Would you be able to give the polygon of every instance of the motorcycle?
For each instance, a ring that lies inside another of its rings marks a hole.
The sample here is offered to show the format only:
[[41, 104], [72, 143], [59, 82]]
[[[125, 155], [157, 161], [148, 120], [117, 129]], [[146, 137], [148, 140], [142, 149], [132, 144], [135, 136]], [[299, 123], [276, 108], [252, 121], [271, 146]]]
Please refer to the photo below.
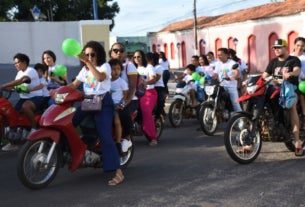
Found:
[[[77, 129], [72, 124], [72, 119], [76, 110], [73, 104], [84, 99], [84, 93], [67, 86], [63, 86], [55, 90], [55, 104], [49, 107], [42, 115], [40, 121], [40, 129], [29, 134], [26, 142], [21, 149], [18, 157], [17, 170], [18, 177], [23, 185], [31, 189], [39, 189], [45, 187], [53, 181], [60, 167], [62, 167], [66, 164], [69, 165], [69, 170], [73, 172], [79, 168], [84, 167], [89, 167], [98, 168], [102, 167], [101, 154], [102, 156], [101, 147], [102, 144], [97, 136], [97, 131], [94, 121], [88, 117], [81, 123], [80, 128], [84, 135], [81, 137]], [[121, 155], [120, 160], [121, 168], [126, 168], [132, 159], [134, 151], [134, 145], [132, 145], [127, 152]]]
[[[145, 136], [149, 141], [149, 139], [145, 133], [143, 132], [142, 127], [142, 118], [140, 113], [138, 112], [140, 111], [136, 111], [131, 115], [132, 119], [132, 136]], [[164, 123], [162, 115], [158, 118], [153, 115], [154, 117], [155, 127], [157, 135], [157, 138], [159, 141], [162, 134], [164, 126]]]
[[[17, 111], [16, 110], [13, 105], [9, 100], [13, 92], [18, 92], [15, 90], [11, 90], [7, 91], [3, 90], [4, 91], [0, 91], [0, 146], [2, 149], [2, 145], [3, 146], [9, 142], [12, 144], [17, 145], [23, 144], [26, 140], [26, 138], [29, 133], [31, 129], [31, 124], [27, 117]], [[35, 116], [35, 120], [38, 122], [41, 116], [42, 115], [37, 113]]]
[[208, 97], [206, 101], [201, 104], [199, 112], [199, 119], [200, 125], [202, 130], [206, 135], [213, 136], [217, 128], [219, 123], [228, 121], [230, 117], [231, 112], [233, 112], [233, 109], [229, 95], [221, 85], [220, 86], [221, 82], [213, 79], [208, 80], [210, 81], [206, 81], [204, 88], [205, 92]]
[[[230, 157], [235, 161], [241, 164], [247, 164], [253, 162], [258, 156], [261, 150], [263, 140], [264, 141], [279, 142], [283, 142], [289, 151], [295, 151], [294, 140], [290, 122], [289, 114], [286, 109], [282, 108], [279, 104], [280, 87], [274, 86], [270, 84], [274, 77], [269, 77], [265, 82], [261, 76], [254, 76], [256, 77], [251, 77], [247, 85], [246, 93], [241, 96], [238, 100], [240, 102], [247, 102], [246, 110], [241, 112], [237, 112], [229, 121], [224, 133], [224, 141], [226, 149]], [[304, 130], [300, 128], [300, 139], [304, 141]]]
[[197, 118], [198, 116], [198, 108], [200, 107], [195, 108], [191, 107], [191, 99], [188, 90], [190, 90], [183, 86], [186, 84], [182, 84], [178, 85], [177, 83], [177, 86], [174, 97], [173, 96], [174, 101], [170, 105], [168, 114], [170, 123], [174, 128], [179, 127], [182, 123], [184, 118], [188, 119], [191, 118]]

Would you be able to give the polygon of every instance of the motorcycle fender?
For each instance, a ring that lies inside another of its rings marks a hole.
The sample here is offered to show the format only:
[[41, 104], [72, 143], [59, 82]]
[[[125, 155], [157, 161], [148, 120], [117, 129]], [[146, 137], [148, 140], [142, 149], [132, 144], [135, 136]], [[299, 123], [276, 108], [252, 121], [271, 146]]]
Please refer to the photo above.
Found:
[[[70, 164], [69, 168], [71, 171], [75, 171], [79, 166], [82, 162], [85, 152], [87, 148], [85, 144], [80, 140], [82, 139], [71, 140], [73, 139], [68, 139], [69, 144], [71, 152], [72, 160]], [[43, 139], [47, 137], [48, 138], [49, 138], [57, 144], [59, 143], [60, 139], [60, 133], [59, 131], [47, 128], [42, 128], [33, 132], [28, 135], [27, 140], [31, 141]], [[73, 136], [72, 134], [69, 135]]]
[[174, 100], [179, 99], [183, 101], [185, 101], [186, 98], [184, 96], [180, 95], [175, 95], [173, 98]]
[[60, 139], [60, 134], [57, 130], [42, 128], [43, 129], [39, 129], [33, 132], [28, 135], [27, 140], [32, 141], [39, 140], [47, 137], [54, 141], [54, 142], [58, 144]]
[[252, 119], [253, 115], [252, 113], [245, 111], [236, 111], [238, 112], [233, 112], [232, 116], [239, 114], [242, 114]]

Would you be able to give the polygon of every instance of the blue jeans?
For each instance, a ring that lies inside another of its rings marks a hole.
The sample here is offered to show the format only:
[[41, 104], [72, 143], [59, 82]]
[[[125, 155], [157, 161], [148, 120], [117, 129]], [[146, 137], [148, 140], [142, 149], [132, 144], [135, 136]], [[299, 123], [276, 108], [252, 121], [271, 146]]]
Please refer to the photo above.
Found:
[[[112, 133], [112, 129], [114, 109], [114, 105], [111, 97], [108, 92], [103, 98], [102, 107], [101, 111], [94, 112], [94, 116], [95, 122], [99, 137], [101, 141], [102, 149], [102, 154], [103, 168], [105, 172], [117, 170], [120, 166], [119, 155], [113, 139]], [[78, 126], [85, 117], [91, 113], [82, 111], [80, 107], [78, 107], [72, 121], [74, 126]]]
[[229, 94], [230, 98], [233, 108], [234, 112], [242, 111], [240, 104], [237, 101], [237, 100], [239, 97], [237, 87], [224, 87], [224, 88]]

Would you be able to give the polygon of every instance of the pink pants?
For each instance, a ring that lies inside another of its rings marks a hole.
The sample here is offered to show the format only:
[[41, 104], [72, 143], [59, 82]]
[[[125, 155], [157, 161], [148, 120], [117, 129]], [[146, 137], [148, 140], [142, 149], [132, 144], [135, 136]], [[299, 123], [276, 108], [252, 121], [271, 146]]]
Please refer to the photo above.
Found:
[[142, 116], [142, 127], [144, 132], [150, 140], [155, 140], [157, 139], [156, 135], [156, 131], [155, 126], [153, 115], [153, 111], [157, 101], [157, 93], [155, 89], [147, 89], [143, 97], [140, 98], [140, 105]]

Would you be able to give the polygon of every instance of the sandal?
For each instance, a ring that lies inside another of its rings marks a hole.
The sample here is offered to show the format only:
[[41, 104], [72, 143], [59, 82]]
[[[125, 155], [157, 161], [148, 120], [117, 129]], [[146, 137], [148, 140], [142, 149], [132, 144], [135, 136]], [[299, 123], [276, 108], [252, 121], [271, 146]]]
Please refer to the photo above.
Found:
[[108, 181], [108, 185], [111, 186], [115, 186], [123, 182], [124, 180], [124, 175], [120, 173], [116, 173], [115, 176], [116, 177], [114, 177], [110, 180]]
[[156, 147], [158, 143], [157, 140], [152, 140], [151, 142], [150, 140], [149, 146], [154, 147], [155, 145]]
[[235, 151], [240, 154], [245, 153], [250, 153], [252, 150], [252, 146], [250, 145], [247, 145], [243, 146]]
[[[299, 141], [300, 144], [299, 147], [295, 147], [295, 156], [303, 156], [304, 155], [303, 142]], [[297, 143], [296, 141], [295, 145]]]

